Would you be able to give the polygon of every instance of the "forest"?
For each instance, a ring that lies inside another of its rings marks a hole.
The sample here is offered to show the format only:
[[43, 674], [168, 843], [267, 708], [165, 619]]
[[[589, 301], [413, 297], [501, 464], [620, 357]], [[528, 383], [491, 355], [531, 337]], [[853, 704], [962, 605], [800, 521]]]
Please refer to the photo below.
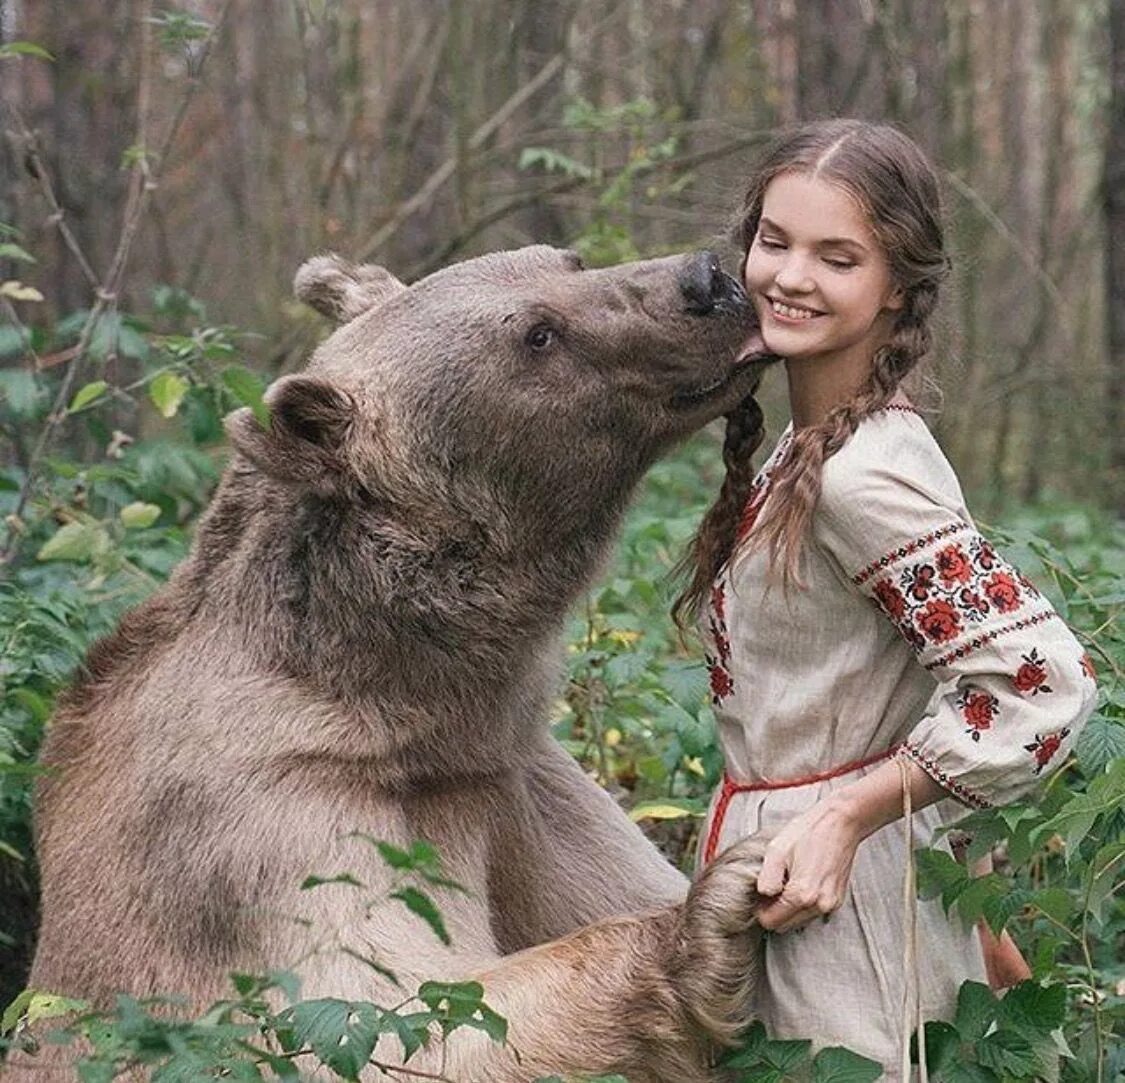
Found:
[[[413, 1013], [383, 1005], [338, 1013], [300, 999], [283, 972], [235, 976], [230, 999], [196, 1020], [124, 997], [111, 1012], [24, 987], [36, 937], [38, 880], [31, 815], [37, 752], [55, 703], [91, 645], [161, 584], [184, 556], [230, 454], [221, 421], [240, 406], [259, 412], [269, 383], [302, 367], [329, 327], [291, 292], [295, 269], [317, 252], [383, 265], [408, 283], [462, 258], [539, 243], [575, 249], [590, 268], [709, 247], [733, 270], [740, 254], [730, 235], [752, 162], [780, 128], [804, 119], [850, 115], [900, 125], [938, 162], [951, 267], [921, 401], [985, 534], [1049, 596], [1097, 668], [1098, 707], [1071, 755], [1036, 802], [970, 813], [971, 857], [992, 853], [996, 871], [976, 879], [938, 850], [918, 851], [918, 889], [961, 921], [1011, 931], [1033, 974], [1003, 997], [967, 982], [954, 1019], [925, 1025], [929, 1077], [957, 1083], [1039, 1079], [1104, 1082], [1125, 1074], [1125, 531], [1125, 0], [228, 0], [0, 0], [0, 946], [0, 1049], [25, 1042], [26, 1023], [58, 1017], [64, 1040], [86, 1040], [82, 1079], [105, 1080], [140, 1064], [160, 1079], [287, 1077], [318, 1061], [346, 1080], [379, 1061], [380, 1039], [467, 1026], [504, 1038], [478, 987], [440, 987]], [[629, 515], [610, 570], [570, 619], [566, 676], [554, 710], [554, 733], [681, 869], [691, 872], [704, 810], [722, 772], [700, 642], [679, 636], [670, 616], [674, 567], [722, 480], [721, 424], [701, 433], [651, 471]], [[879, 1067], [845, 1050], [773, 1038], [757, 1027], [728, 1060], [733, 1079], [875, 1080]], [[440, 932], [432, 853], [383, 854], [410, 887], [419, 918]], [[769, 373], [761, 395], [771, 445], [788, 421], [784, 379]]]

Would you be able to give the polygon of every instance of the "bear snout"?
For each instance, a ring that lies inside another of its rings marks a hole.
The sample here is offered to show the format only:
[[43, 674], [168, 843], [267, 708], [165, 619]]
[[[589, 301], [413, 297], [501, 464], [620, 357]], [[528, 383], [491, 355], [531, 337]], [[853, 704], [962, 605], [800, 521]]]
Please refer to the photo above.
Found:
[[686, 303], [685, 310], [692, 315], [707, 315], [719, 307], [738, 308], [747, 304], [748, 300], [742, 286], [731, 276], [722, 270], [718, 257], [709, 250], [687, 255], [676, 280]]

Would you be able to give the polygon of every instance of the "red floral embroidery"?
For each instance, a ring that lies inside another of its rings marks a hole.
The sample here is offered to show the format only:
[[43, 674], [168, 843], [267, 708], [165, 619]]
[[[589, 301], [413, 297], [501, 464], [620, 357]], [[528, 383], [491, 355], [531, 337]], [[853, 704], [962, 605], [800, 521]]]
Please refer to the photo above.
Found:
[[982, 585], [985, 593], [992, 604], [1002, 613], [1010, 613], [1021, 606], [1021, 594], [1015, 578], [1011, 575], [1004, 571], [997, 571]]
[[967, 555], [961, 547], [955, 544], [940, 550], [935, 559], [938, 572], [943, 582], [947, 585], [954, 583], [966, 584], [972, 573], [972, 568]]
[[1054, 733], [1043, 735], [1036, 734], [1034, 742], [1024, 746], [1025, 750], [1032, 753], [1036, 761], [1035, 775], [1040, 774], [1050, 761], [1058, 752], [1064, 739], [1070, 734], [1070, 728], [1064, 728]]
[[[951, 645], [940, 660], [929, 660], [927, 669], [950, 663], [1000, 635], [1053, 618], [1053, 611], [1029, 611], [1032, 600], [1042, 597], [1033, 585], [999, 557], [992, 545], [961, 522], [954, 522], [894, 550], [853, 577], [853, 583], [867, 591], [878, 608], [891, 619], [907, 642], [920, 654], [933, 645]], [[1004, 627], [976, 630], [978, 626], [1004, 615], [1016, 615]], [[904, 564], [905, 559], [934, 546], [933, 556], [920, 555], [916, 563]]]
[[924, 609], [915, 616], [916, 623], [924, 635], [934, 643], [943, 643], [955, 638], [961, 629], [961, 619], [957, 610], [948, 602], [936, 599], [927, 603]]
[[1080, 666], [1084, 675], [1091, 680], [1096, 680], [1096, 670], [1093, 662], [1090, 656], [1084, 653], [1080, 660]]
[[999, 707], [999, 702], [995, 696], [981, 690], [967, 689], [958, 697], [958, 704], [968, 728], [968, 732], [974, 741], [979, 741], [981, 732], [991, 728]]
[[709, 665], [710, 683], [713, 704], [718, 705], [722, 699], [729, 697], [733, 692], [734, 688], [733, 681], [728, 671], [720, 663], [714, 662]]
[[725, 593], [721, 584], [714, 584], [711, 589], [710, 596], [711, 607], [718, 622], [725, 622]]
[[906, 602], [900, 590], [894, 585], [890, 579], [882, 579], [876, 583], [873, 589], [876, 600], [884, 612], [894, 621], [902, 620], [906, 611]]
[[1033, 648], [1030, 653], [1022, 655], [1022, 663], [1013, 679], [1013, 684], [1017, 691], [1025, 695], [1036, 695], [1042, 693], [1051, 693], [1053, 689], [1046, 683], [1047, 679], [1046, 661]]

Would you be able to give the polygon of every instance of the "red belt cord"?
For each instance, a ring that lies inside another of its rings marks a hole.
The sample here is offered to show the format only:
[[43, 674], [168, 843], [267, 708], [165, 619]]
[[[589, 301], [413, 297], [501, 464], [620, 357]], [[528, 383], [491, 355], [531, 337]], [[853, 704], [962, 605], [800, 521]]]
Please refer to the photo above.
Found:
[[715, 855], [724, 819], [731, 799], [738, 793], [778, 790], [808, 785], [834, 778], [888, 759], [898, 751], [901, 745], [895, 745], [887, 750], [866, 758], [855, 760], [825, 771], [789, 780], [745, 782], [736, 781], [724, 772], [718, 800], [715, 807], [703, 852], [702, 865], [709, 864]]

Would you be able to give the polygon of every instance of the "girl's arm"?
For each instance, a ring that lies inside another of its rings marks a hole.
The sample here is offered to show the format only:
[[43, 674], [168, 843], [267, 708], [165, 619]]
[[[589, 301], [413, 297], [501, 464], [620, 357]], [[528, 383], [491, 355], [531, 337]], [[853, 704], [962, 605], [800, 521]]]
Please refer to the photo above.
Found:
[[[757, 886], [758, 894], [775, 899], [758, 912], [757, 919], [763, 927], [780, 932], [792, 930], [818, 917], [826, 917], [842, 904], [858, 844], [880, 828], [903, 816], [903, 781], [897, 758], [888, 760], [858, 780], [827, 795], [812, 808], [790, 821], [768, 844]], [[919, 809], [949, 796], [948, 792], [912, 761], [907, 761], [913, 808]]]

